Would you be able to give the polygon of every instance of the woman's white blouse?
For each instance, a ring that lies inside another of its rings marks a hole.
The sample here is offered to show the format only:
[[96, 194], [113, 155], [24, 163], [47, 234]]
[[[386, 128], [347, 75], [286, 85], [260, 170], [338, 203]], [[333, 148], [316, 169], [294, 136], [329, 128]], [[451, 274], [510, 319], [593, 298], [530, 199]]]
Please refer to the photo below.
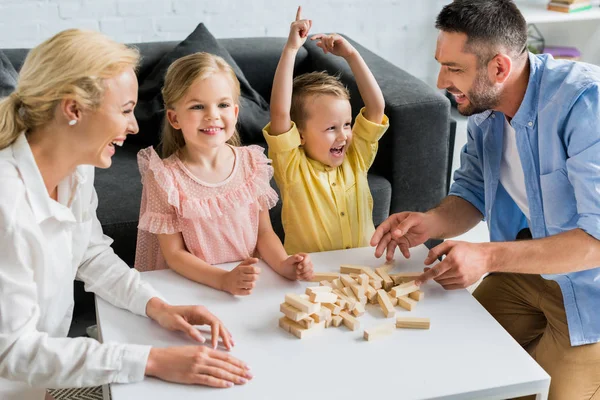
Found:
[[93, 386], [115, 382], [142, 381], [150, 348], [146, 346], [113, 343], [103, 344], [88, 338], [66, 338], [74, 311], [73, 282], [75, 278], [83, 281], [87, 291], [92, 291], [113, 304], [145, 317], [146, 305], [150, 298], [160, 296], [150, 286], [142, 282], [137, 271], [128, 267], [111, 249], [112, 240], [104, 235], [96, 215], [97, 197], [93, 184], [95, 168], [83, 165], [58, 185], [58, 203], [49, 197], [25, 136], [23, 133], [13, 145], [0, 151], [0, 400], [43, 400], [46, 388]]

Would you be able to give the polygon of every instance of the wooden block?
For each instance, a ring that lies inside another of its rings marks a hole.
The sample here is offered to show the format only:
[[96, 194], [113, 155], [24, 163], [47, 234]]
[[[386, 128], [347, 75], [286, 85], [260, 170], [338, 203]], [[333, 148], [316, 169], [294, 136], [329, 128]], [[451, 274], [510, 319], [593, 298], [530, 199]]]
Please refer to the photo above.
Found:
[[368, 275], [370, 280], [374, 280], [377, 281], [382, 282], [382, 278], [377, 274], [376, 274], [372, 268], [368, 267], [364, 267], [363, 270], [364, 273]]
[[373, 287], [369, 285], [366, 290], [366, 296], [369, 302], [369, 303], [373, 304], [377, 303], [377, 290], [373, 288]]
[[309, 329], [303, 328], [297, 325], [297, 323], [291, 322], [294, 323], [290, 327], [290, 333], [299, 338], [299, 339], [303, 339], [319, 334], [323, 331], [326, 322], [323, 322], [316, 324]]
[[337, 301], [338, 296], [334, 293], [327, 293], [323, 292], [321, 293], [314, 293], [309, 296], [310, 301], [314, 303], [335, 303], [335, 301]]
[[328, 286], [319, 286], [317, 287], [307, 287], [305, 291], [305, 294], [309, 295], [309, 296], [314, 293], [330, 293], [332, 292], [332, 288]]
[[325, 308], [329, 308], [327, 309], [331, 310], [332, 315], [339, 315], [339, 314], [342, 310], [343, 306], [342, 308], [340, 305], [328, 303], [324, 303], [323, 305], [322, 303], [322, 309]]
[[346, 302], [345, 307], [347, 309], [350, 311], [354, 309], [356, 303], [356, 299], [348, 297], [344, 292], [334, 289], [334, 291], [333, 292], [339, 296], [339, 298]]
[[383, 281], [371, 279], [369, 281], [369, 285], [375, 289], [376, 290], [382, 289], [382, 283]]
[[360, 322], [355, 318], [349, 314], [345, 311], [341, 311], [340, 316], [342, 317], [344, 325], [348, 327], [352, 332], [360, 327]]
[[394, 260], [389, 260], [391, 261], [387, 261], [383, 264], [378, 267], [375, 268], [375, 270], [379, 269], [384, 271], [387, 273], [393, 269], [394, 267]]
[[398, 299], [392, 296], [388, 293], [387, 293], [391, 303], [394, 307], [398, 305]]
[[314, 272], [313, 278], [309, 281], [314, 282], [319, 282], [324, 280], [327, 281], [331, 281], [340, 277], [338, 273]]
[[409, 282], [403, 283], [399, 285], [392, 288], [390, 292], [394, 297], [398, 297], [406, 295], [413, 292], [417, 290], [419, 290], [419, 286], [418, 286], [413, 282], [415, 281], [411, 281]]
[[356, 278], [359, 284], [366, 290], [368, 289], [369, 285], [369, 276], [364, 273], [361, 274], [357, 276], [359, 277]]
[[333, 288], [333, 286], [331, 282], [329, 281], [324, 280], [324, 281], [319, 282], [321, 288], [322, 287], [328, 287]]
[[411, 299], [407, 296], [401, 296], [397, 298], [399, 306], [409, 311], [412, 311], [414, 307], [417, 303], [415, 300]]
[[364, 339], [369, 341], [385, 336], [392, 334], [395, 328], [394, 323], [387, 323], [378, 326], [367, 329], [364, 332]]
[[328, 328], [332, 326], [332, 318], [331, 316], [325, 320], [325, 328]]
[[380, 289], [377, 291], [378, 297], [377, 295], [378, 302], [383, 312], [386, 317], [387, 318], [395, 316], [395, 311], [394, 307], [390, 302], [388, 293], [383, 290], [384, 289]]
[[340, 274], [340, 279], [344, 287], [351, 287], [352, 285], [356, 285], [357, 283], [353, 278], [346, 274], [342, 274], [341, 276]]
[[355, 307], [352, 311], [352, 313], [355, 317], [359, 317], [365, 314], [365, 310], [364, 306], [361, 302], [357, 303]]
[[305, 328], [298, 323], [293, 321], [286, 317], [279, 318], [279, 326], [286, 331], [291, 333], [295, 336], [301, 339], [317, 334], [324, 328], [324, 322], [320, 324], [315, 324], [312, 328], [308, 329]]
[[280, 310], [285, 316], [294, 321], [298, 321], [305, 318], [309, 316], [309, 314], [300, 310], [297, 308], [290, 305], [286, 303], [281, 303], [280, 306]]
[[292, 293], [286, 294], [285, 298], [285, 302], [294, 307], [309, 314], [313, 314], [319, 310], [321, 306], [317, 303], [313, 303], [301, 297], [303, 295], [298, 295]]
[[407, 282], [412, 281], [419, 277], [422, 273], [423, 272], [406, 272], [402, 273], [392, 274], [389, 275], [393, 280], [396, 285]]
[[339, 306], [342, 310], [346, 308], [347, 304], [348, 304], [347, 301], [339, 297], [339, 295], [338, 294], [338, 299], [335, 304]]
[[354, 293], [350, 287], [345, 287], [342, 291], [346, 296], [347, 297], [356, 301], [358, 300]]
[[338, 327], [342, 324], [343, 320], [343, 319], [340, 315], [336, 315], [332, 317], [332, 323], [334, 327]]
[[414, 299], [412, 300], [418, 301], [422, 300], [424, 296], [424, 292], [418, 290], [408, 294], [409, 298]]
[[339, 278], [332, 281], [332, 283], [333, 287], [338, 289], [341, 290], [342, 290], [344, 286]]
[[318, 312], [310, 315], [310, 316], [315, 322], [319, 323], [326, 320], [331, 317], [332, 313], [328, 308], [322, 307], [320, 311]]
[[397, 317], [396, 322], [396, 328], [420, 329], [430, 329], [430, 318], [404, 317]]
[[350, 286], [351, 290], [352, 290], [356, 297], [356, 298], [360, 300], [361, 297], [365, 297], [365, 289], [357, 284], [353, 284], [355, 285]]
[[383, 267], [379, 267], [375, 269], [376, 273], [382, 278], [383, 282], [383, 289], [387, 291], [388, 291], [393, 287], [394, 283], [394, 282]]
[[340, 273], [343, 274], [355, 273], [358, 274], [362, 273], [365, 266], [359, 265], [344, 264], [340, 266]]
[[354, 279], [357, 279], [360, 275], [361, 274], [355, 273], [349, 273], [348, 275]]
[[310, 299], [308, 295], [304, 294], [301, 294], [297, 296], [301, 297], [300, 298], [305, 300], [310, 301], [309, 299]]
[[[314, 322], [318, 322], [320, 321], [315, 321], [315, 319], [310, 316], [308, 317], [296, 322], [304, 328], [309, 329], [316, 323]], [[317, 314], [312, 314], [315, 315]]]

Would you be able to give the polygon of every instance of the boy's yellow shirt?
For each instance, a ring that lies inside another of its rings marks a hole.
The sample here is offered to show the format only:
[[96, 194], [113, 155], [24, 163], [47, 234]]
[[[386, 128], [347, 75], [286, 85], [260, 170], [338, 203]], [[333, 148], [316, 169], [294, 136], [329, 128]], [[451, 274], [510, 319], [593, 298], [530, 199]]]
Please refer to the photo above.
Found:
[[371, 122], [363, 116], [364, 107], [356, 118], [353, 128], [353, 139], [342, 164], [338, 167], [332, 168], [309, 158], [302, 147], [299, 132], [294, 122], [289, 131], [277, 136], [270, 136], [270, 123], [262, 130], [269, 147], [269, 156], [273, 161], [275, 179], [280, 191], [283, 204], [282, 211], [282, 222], [285, 232], [285, 248], [289, 255], [301, 252], [314, 252], [343, 249], [367, 246], [374, 231], [372, 216], [373, 202], [367, 179], [367, 173], [375, 158], [378, 147], [378, 141], [389, 127], [388, 117], [384, 115], [381, 125]]

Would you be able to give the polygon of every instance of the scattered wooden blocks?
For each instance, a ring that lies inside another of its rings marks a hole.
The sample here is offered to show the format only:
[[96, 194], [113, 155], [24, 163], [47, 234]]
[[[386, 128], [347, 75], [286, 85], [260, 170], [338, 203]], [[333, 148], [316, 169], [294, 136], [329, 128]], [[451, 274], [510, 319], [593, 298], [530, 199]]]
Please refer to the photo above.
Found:
[[430, 322], [429, 318], [405, 317], [397, 317], [396, 322], [396, 328], [420, 329], [430, 329]]
[[[313, 282], [319, 282], [319, 286], [309, 286], [303, 294], [286, 294], [284, 303], [280, 303], [280, 310], [284, 315], [279, 321], [279, 327], [301, 339], [317, 334], [325, 328], [338, 327], [343, 324], [353, 331], [359, 329], [360, 323], [357, 317], [364, 315], [367, 302], [379, 304], [386, 318], [395, 316], [396, 312], [394, 306], [399, 305], [410, 312], [425, 295], [413, 281], [421, 273], [388, 274], [394, 264], [384, 264], [374, 269], [367, 266], [355, 265], [342, 265], [340, 269], [341, 273], [316, 273]], [[396, 328], [429, 329], [430, 323], [429, 318], [398, 317], [395, 322]], [[372, 340], [382, 336], [391, 334], [394, 329], [394, 324], [384, 324], [364, 330], [364, 340]]]
[[366, 329], [364, 332], [364, 339], [369, 341], [385, 336], [392, 334], [395, 328], [394, 324], [390, 323], [386, 323], [372, 328]]
[[377, 292], [378, 297], [377, 295], [378, 302], [383, 312], [386, 317], [387, 318], [395, 316], [395, 311], [394, 307], [390, 301], [388, 293], [383, 290], [384, 289], [379, 289]]

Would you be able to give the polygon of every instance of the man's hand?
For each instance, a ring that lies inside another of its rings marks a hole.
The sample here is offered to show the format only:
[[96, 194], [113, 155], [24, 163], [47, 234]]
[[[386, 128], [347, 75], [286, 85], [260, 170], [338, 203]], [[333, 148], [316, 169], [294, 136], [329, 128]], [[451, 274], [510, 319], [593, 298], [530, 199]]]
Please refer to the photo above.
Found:
[[433, 223], [432, 218], [429, 214], [414, 212], [400, 212], [392, 215], [379, 225], [372, 237], [370, 244], [376, 247], [375, 255], [378, 259], [386, 250], [386, 258], [389, 262], [394, 256], [395, 248], [399, 247], [405, 258], [410, 258], [410, 248], [422, 244], [426, 241], [431, 238], [431, 232]]
[[346, 39], [341, 36], [337, 34], [316, 34], [311, 37], [311, 40], [317, 40], [316, 45], [323, 50], [325, 54], [330, 53], [342, 57], [346, 59], [357, 53], [356, 50]]
[[314, 268], [311, 260], [309, 255], [305, 253], [299, 253], [294, 255], [290, 256], [282, 262], [281, 266], [281, 270], [284, 275], [290, 279], [297, 280], [308, 281], [313, 278], [314, 272]]
[[223, 276], [222, 289], [223, 290], [234, 295], [250, 295], [256, 284], [256, 282], [261, 271], [259, 267], [253, 264], [259, 263], [257, 258], [248, 258], [241, 263], [234, 269]]
[[297, 12], [295, 21], [290, 25], [290, 31], [286, 46], [287, 47], [294, 50], [298, 50], [306, 41], [309, 32], [312, 26], [312, 20], [302, 19], [301, 16], [301, 8], [299, 5]]
[[185, 346], [185, 347], [151, 348], [146, 367], [145, 374], [149, 376], [154, 376], [162, 380], [179, 383], [203, 385], [220, 388], [231, 387], [235, 384], [244, 384], [253, 377], [246, 364], [226, 353], [216, 350], [201, 346]]
[[148, 317], [154, 320], [166, 329], [173, 331], [180, 331], [185, 333], [193, 339], [203, 344], [206, 340], [194, 325], [208, 325], [211, 327], [212, 339], [212, 348], [217, 347], [219, 337], [221, 337], [224, 345], [228, 350], [231, 349], [234, 343], [230, 333], [223, 325], [221, 321], [203, 306], [172, 306], [155, 297], [150, 300], [146, 307], [146, 313]]
[[431, 268], [425, 268], [425, 272], [414, 281], [418, 285], [422, 284], [431, 278], [448, 290], [466, 288], [479, 280], [485, 273], [490, 272], [492, 263], [491, 248], [491, 243], [474, 243], [455, 241], [446, 241], [431, 249], [425, 261], [425, 265], [430, 265], [443, 255], [446, 255], [443, 260]]

